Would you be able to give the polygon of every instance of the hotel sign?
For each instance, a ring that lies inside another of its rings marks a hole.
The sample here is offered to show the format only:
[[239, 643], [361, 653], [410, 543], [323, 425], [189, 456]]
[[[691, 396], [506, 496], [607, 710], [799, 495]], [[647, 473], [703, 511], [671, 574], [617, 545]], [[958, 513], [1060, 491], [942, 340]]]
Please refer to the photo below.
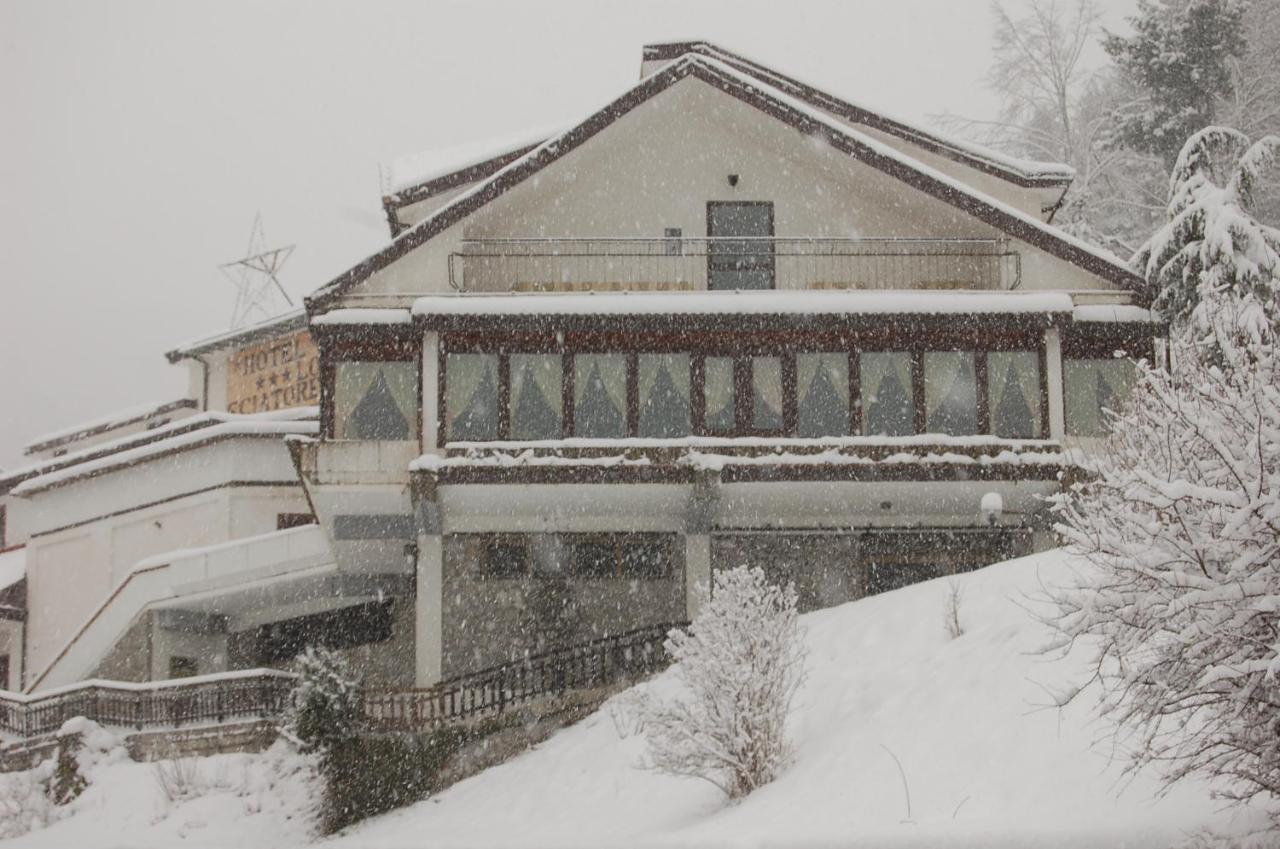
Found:
[[228, 362], [227, 389], [227, 411], [234, 413], [259, 413], [294, 407], [319, 405], [320, 396], [319, 353], [306, 330], [240, 349], [233, 353]]

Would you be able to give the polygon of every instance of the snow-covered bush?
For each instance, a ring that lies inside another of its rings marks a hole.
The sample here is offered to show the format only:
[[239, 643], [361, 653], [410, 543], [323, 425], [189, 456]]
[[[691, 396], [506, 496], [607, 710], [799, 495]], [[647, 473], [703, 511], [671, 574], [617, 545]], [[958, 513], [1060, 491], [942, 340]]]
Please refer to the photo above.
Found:
[[1095, 678], [1102, 682], [1103, 709], [1138, 736], [1125, 744], [1132, 752], [1134, 767], [1157, 764], [1170, 784], [1196, 772], [1223, 779], [1223, 796], [1240, 802], [1262, 794], [1280, 798], [1280, 501], [1280, 361], [1270, 327], [1249, 328], [1259, 306], [1251, 294], [1243, 298], [1220, 292], [1213, 296], [1203, 317], [1220, 353], [1204, 358], [1200, 327], [1179, 328], [1171, 339], [1178, 368], [1173, 374], [1143, 364], [1132, 405], [1114, 421], [1106, 452], [1096, 460], [1092, 477], [1060, 498], [1060, 533], [1097, 568], [1056, 594], [1064, 645], [1086, 637], [1096, 642]]
[[1167, 221], [1135, 255], [1133, 265], [1155, 291], [1155, 306], [1178, 325], [1190, 322], [1204, 335], [1212, 331], [1213, 296], [1230, 295], [1252, 300], [1262, 309], [1249, 318], [1251, 325], [1235, 325], [1255, 333], [1263, 321], [1277, 322], [1276, 299], [1280, 294], [1280, 231], [1257, 220], [1253, 214], [1253, 196], [1280, 154], [1280, 137], [1268, 136], [1251, 145], [1247, 137], [1233, 129], [1211, 126], [1190, 137], [1179, 155], [1171, 177]]
[[700, 590], [700, 610], [687, 630], [673, 629], [664, 646], [675, 662], [674, 674], [683, 688], [678, 697], [667, 699], [651, 690], [642, 690], [629, 706], [648, 741], [648, 765], [664, 773], [698, 777], [715, 784], [731, 798], [739, 798], [777, 777], [789, 754], [783, 726], [803, 673], [804, 653], [797, 617], [795, 589], [771, 584], [761, 569], [741, 567], [715, 573], [713, 593]]
[[0, 840], [8, 840], [46, 826], [58, 818], [59, 810], [54, 804], [47, 791], [47, 785], [53, 771], [53, 761], [47, 761], [34, 769], [7, 774], [0, 774]]
[[310, 646], [296, 659], [300, 678], [292, 693], [291, 704], [282, 733], [304, 751], [322, 750], [339, 741], [351, 738], [356, 734], [362, 717], [362, 706], [359, 685], [344, 658], [337, 652], [320, 647]]

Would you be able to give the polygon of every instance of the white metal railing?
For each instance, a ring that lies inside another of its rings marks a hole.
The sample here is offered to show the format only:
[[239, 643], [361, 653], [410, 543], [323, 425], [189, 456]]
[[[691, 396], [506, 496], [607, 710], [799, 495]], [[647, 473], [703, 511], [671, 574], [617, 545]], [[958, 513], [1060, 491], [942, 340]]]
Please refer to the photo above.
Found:
[[700, 290], [710, 288], [737, 288], [734, 281], [791, 289], [962, 289], [1013, 290], [1021, 286], [1021, 258], [1006, 239], [924, 238], [858, 239], [804, 238], [502, 238], [467, 240], [449, 256], [449, 281], [456, 291]]

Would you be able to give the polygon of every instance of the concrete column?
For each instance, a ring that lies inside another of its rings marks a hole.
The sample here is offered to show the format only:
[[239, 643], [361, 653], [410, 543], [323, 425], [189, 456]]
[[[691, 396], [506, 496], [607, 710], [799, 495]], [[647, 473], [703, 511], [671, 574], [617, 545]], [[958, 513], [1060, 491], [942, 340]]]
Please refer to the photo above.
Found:
[[720, 496], [719, 475], [716, 471], [700, 470], [695, 476], [686, 513], [685, 557], [686, 601], [687, 616], [691, 619], [698, 613], [697, 590], [699, 586], [709, 589], [711, 584], [710, 543], [710, 531], [715, 525]]
[[423, 336], [422, 357], [421, 361], [422, 397], [421, 413], [422, 417], [421, 448], [424, 453], [433, 452], [440, 446], [442, 434], [439, 433], [439, 411], [438, 406], [439, 392], [439, 334], [435, 332], [426, 332]]
[[442, 676], [443, 630], [443, 594], [442, 589], [443, 567], [443, 522], [436, 476], [429, 472], [413, 472], [411, 480], [411, 493], [415, 509], [417, 554], [415, 576], [415, 611], [414, 615], [415, 645], [414, 679], [416, 687], [427, 687], [439, 682]]
[[438, 683], [442, 677], [442, 652], [443, 646], [442, 605], [443, 537], [439, 533], [418, 536], [418, 552], [416, 578], [415, 619], [415, 687], [427, 687]]
[[1044, 376], [1048, 397], [1049, 435], [1051, 439], [1063, 440], [1065, 435], [1063, 366], [1062, 357], [1061, 330], [1055, 326], [1046, 329], [1044, 337], [1046, 372]]
[[697, 614], [699, 605], [697, 590], [699, 586], [709, 589], [711, 577], [710, 562], [710, 535], [705, 533], [690, 533], [685, 536], [686, 615], [690, 620]]

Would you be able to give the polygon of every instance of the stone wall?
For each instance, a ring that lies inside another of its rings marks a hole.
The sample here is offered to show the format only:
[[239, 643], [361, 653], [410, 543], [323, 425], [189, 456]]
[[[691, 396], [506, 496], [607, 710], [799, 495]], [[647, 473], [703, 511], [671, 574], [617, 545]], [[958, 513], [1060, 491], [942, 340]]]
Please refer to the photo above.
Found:
[[721, 533], [711, 536], [711, 570], [730, 569], [743, 565], [763, 568], [772, 581], [793, 583], [797, 589], [799, 609], [803, 612], [828, 607], [932, 578], [969, 571], [1005, 559], [1025, 555], [1031, 552], [1032, 537], [1029, 531], [994, 529], [918, 529], [904, 530], [872, 529], [822, 532], [761, 532]]
[[663, 578], [587, 578], [568, 574], [494, 578], [480, 574], [480, 535], [451, 535], [444, 539], [443, 566], [443, 640], [442, 675], [446, 679], [563, 645], [568, 645], [665, 622], [682, 621], [685, 617], [684, 548], [679, 539], [672, 537], [670, 568]]

